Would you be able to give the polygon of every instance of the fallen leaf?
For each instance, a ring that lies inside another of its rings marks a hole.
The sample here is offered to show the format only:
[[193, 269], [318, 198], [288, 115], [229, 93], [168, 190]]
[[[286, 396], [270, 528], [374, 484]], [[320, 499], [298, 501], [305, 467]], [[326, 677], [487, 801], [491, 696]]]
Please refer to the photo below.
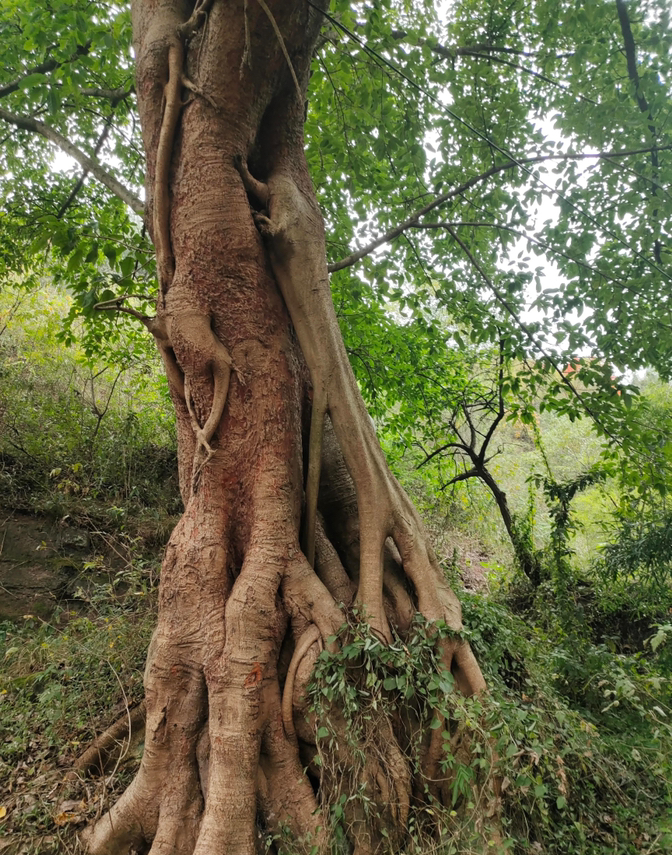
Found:
[[73, 822], [77, 821], [81, 816], [77, 814], [72, 812], [64, 812], [57, 815], [54, 819], [55, 824], [61, 827]]
[[86, 820], [84, 813], [86, 806], [86, 800], [76, 801], [63, 801], [59, 806], [57, 815], [54, 817], [54, 821], [57, 826], [64, 826], [71, 823], [80, 823]]

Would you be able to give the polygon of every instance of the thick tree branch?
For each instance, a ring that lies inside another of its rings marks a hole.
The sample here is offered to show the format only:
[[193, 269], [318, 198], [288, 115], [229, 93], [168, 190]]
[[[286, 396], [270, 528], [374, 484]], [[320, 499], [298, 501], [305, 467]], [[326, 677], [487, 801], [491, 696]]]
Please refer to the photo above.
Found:
[[629, 19], [626, 3], [622, 0], [616, 0], [616, 6], [623, 38], [628, 72], [629, 77], [634, 86], [637, 102], [640, 109], [643, 113], [649, 113], [649, 105], [645, 97], [640, 88], [640, 80], [637, 65], [636, 50], [636, 46]]
[[122, 295], [107, 301], [100, 302], [94, 305], [94, 310], [99, 311], [115, 311], [128, 314], [139, 320], [149, 329], [154, 318], [148, 316], [124, 304], [126, 300], [131, 299], [152, 300], [156, 298], [147, 295]]
[[64, 152], [74, 159], [115, 195], [131, 208], [135, 213], [142, 217], [144, 213], [144, 206], [141, 200], [115, 178], [97, 161], [87, 155], [59, 132], [45, 123], [30, 117], [18, 116], [0, 108], [0, 118], [16, 127], [42, 136], [59, 147]]
[[[401, 223], [383, 234], [361, 249], [356, 251], [337, 262], [328, 265], [328, 272], [335, 272], [353, 265], [382, 245], [395, 239], [408, 229], [415, 226], [423, 216], [474, 186], [500, 173], [521, 165], [539, 164], [544, 162], [568, 160], [610, 159], [652, 152], [651, 147], [625, 151], [588, 153], [570, 153], [538, 156], [519, 160], [512, 160], [493, 166], [484, 172], [469, 179], [457, 187], [436, 197]], [[672, 145], [659, 147], [658, 151], [672, 149]]]
[[90, 41], [85, 44], [79, 46], [69, 59], [63, 61], [59, 61], [52, 58], [41, 63], [27, 70], [12, 82], [0, 86], [0, 98], [5, 97], [20, 88], [22, 81], [33, 74], [42, 73], [47, 73], [54, 70], [87, 54], [92, 46]]

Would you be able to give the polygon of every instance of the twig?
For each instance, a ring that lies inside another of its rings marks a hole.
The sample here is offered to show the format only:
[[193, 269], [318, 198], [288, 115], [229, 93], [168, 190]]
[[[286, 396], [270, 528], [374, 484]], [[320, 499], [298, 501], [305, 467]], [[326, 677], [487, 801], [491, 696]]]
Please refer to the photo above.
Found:
[[[61, 206], [56, 215], [57, 219], [61, 219], [80, 191], [89, 173], [85, 168], [67, 198]], [[110, 114], [106, 121], [103, 129], [94, 147], [93, 156], [97, 157], [110, 131], [112, 120], [112, 114]]]
[[545, 350], [535, 337], [527, 325], [522, 322], [513, 308], [475, 258], [469, 249], [453, 230], [449, 229], [450, 234], [463, 251], [472, 265], [492, 292], [498, 302], [513, 319], [515, 324], [522, 330], [532, 345], [539, 351], [558, 374], [563, 384], [567, 387], [580, 403], [584, 410], [610, 439], [620, 445], [620, 441], [609, 431], [594, 412], [585, 402], [582, 395], [570, 380], [565, 375], [555, 360]]
[[492, 62], [498, 63], [524, 72], [556, 87], [570, 94], [574, 97], [593, 105], [598, 104], [595, 100], [577, 93], [573, 93], [570, 87], [528, 67], [499, 57], [465, 49], [461, 51], [460, 55], [475, 58], [487, 59]]

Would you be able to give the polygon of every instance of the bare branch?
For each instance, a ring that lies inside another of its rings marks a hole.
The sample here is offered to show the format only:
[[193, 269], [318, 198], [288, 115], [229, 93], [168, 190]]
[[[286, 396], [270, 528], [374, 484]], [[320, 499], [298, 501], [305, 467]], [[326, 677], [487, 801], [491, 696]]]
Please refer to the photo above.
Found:
[[19, 128], [42, 136], [59, 147], [64, 152], [74, 159], [94, 176], [115, 195], [131, 208], [135, 213], [142, 217], [144, 213], [144, 206], [141, 200], [115, 178], [97, 161], [87, 155], [59, 132], [50, 126], [33, 118], [14, 115], [6, 110], [0, 109], [0, 118], [9, 123]]
[[82, 88], [79, 93], [86, 96], [102, 98], [109, 100], [113, 106], [124, 100], [135, 92], [135, 88], [132, 84], [131, 87], [121, 86], [114, 89], [93, 87], [91, 88]]
[[152, 300], [156, 298], [148, 295], [121, 295], [121, 296], [95, 304], [93, 308], [97, 311], [115, 311], [128, 314], [140, 320], [146, 328], [152, 331], [152, 325], [155, 320], [155, 318], [146, 315], [136, 310], [129, 306], [125, 306], [124, 303], [127, 299], [135, 298], [133, 299]]
[[95, 397], [93, 379], [91, 381], [92, 398], [94, 414], [98, 420], [91, 438], [92, 442], [97, 437], [102, 421], [108, 411], [117, 384], [121, 376], [125, 369], [121, 368], [118, 372], [113, 382], [108, 396], [103, 409], [101, 411], [98, 406]]
[[476, 438], [477, 432], [468, 407], [464, 400], [461, 405], [461, 408], [469, 429], [470, 435], [469, 445], [471, 458], [475, 454]]
[[426, 457], [415, 469], [420, 469], [436, 456], [451, 448], [459, 450], [468, 455], [471, 456], [471, 449], [466, 444], [454, 442], [450, 442], [441, 446], [430, 453], [426, 453]]
[[[570, 87], [532, 68], [504, 59], [495, 54], [500, 53], [517, 56], [533, 57], [539, 54], [513, 48], [501, 47], [484, 43], [459, 47], [447, 47], [437, 42], [425, 39], [418, 39], [416, 43], [420, 45], [426, 45], [430, 50], [443, 58], [453, 61], [458, 57], [467, 57], [485, 59], [522, 71], [549, 84], [575, 95], [579, 99], [594, 104], [594, 100], [579, 94], [572, 93]], [[394, 39], [401, 40], [407, 36], [406, 31], [400, 30], [391, 34]]]
[[[542, 55], [542, 52], [532, 51], [527, 51], [520, 49], [483, 43], [478, 43], [460, 47], [447, 47], [436, 42], [432, 43], [425, 39], [417, 39], [416, 44], [423, 45], [427, 44], [434, 52], [448, 59], [454, 59], [468, 52], [475, 52], [484, 53], [491, 52], [522, 56], [530, 58]], [[403, 40], [408, 36], [408, 32], [403, 30], [396, 30], [391, 32], [391, 37], [397, 40]], [[556, 54], [556, 58], [567, 58], [575, 55], [573, 53]]]
[[451, 479], [441, 486], [440, 489], [443, 491], [448, 487], [456, 483], [473, 478], [481, 478], [481, 473], [475, 469], [472, 468], [461, 473]]
[[504, 354], [503, 341], [500, 337], [499, 346], [499, 351], [497, 375], [497, 390], [498, 406], [496, 416], [490, 425], [484, 437], [478, 457], [482, 466], [485, 466], [490, 458], [486, 460], [486, 455], [488, 446], [498, 426], [504, 417], [505, 413], [504, 398], [502, 388], [503, 384]]
[[[80, 192], [89, 173], [87, 169], [84, 170], [72, 189], [67, 198], [61, 206], [56, 216], [59, 220], [65, 213]], [[112, 120], [112, 114], [107, 119], [94, 148], [94, 157], [97, 157], [109, 133]]]
[[[474, 186], [502, 172], [521, 166], [546, 162], [567, 160], [610, 159], [652, 152], [651, 147], [624, 151], [589, 153], [569, 153], [539, 156], [518, 160], [512, 160], [496, 165], [464, 182], [457, 187], [436, 197], [405, 220], [368, 244], [337, 262], [328, 265], [328, 272], [335, 272], [353, 265], [371, 253], [380, 246], [393, 240], [409, 228], [414, 227], [423, 216]], [[672, 149], [672, 145], [658, 147], [658, 151]]]
[[577, 93], [573, 93], [569, 86], [551, 78], [526, 66], [505, 59], [494, 55], [487, 55], [477, 51], [463, 50], [461, 54], [463, 56], [485, 59], [497, 63], [522, 71], [531, 76], [535, 77], [560, 89], [580, 100], [595, 105], [597, 102], [590, 98]]
[[474, 227], [491, 228], [506, 231], [573, 263], [580, 267], [598, 275], [609, 281], [616, 283], [628, 290], [630, 286], [598, 268], [557, 249], [548, 243], [532, 236], [526, 231], [502, 223], [482, 221], [438, 221], [440, 222], [420, 223], [415, 224], [410, 227], [416, 229], [430, 230], [439, 228], [448, 230], [452, 228], [465, 227]]
[[498, 302], [512, 318], [514, 322], [524, 333], [534, 348], [538, 350], [555, 370], [562, 382], [571, 392], [574, 397], [578, 400], [585, 411], [609, 438], [620, 444], [616, 437], [606, 428], [599, 418], [587, 404], [581, 394], [571, 381], [567, 378], [557, 362], [546, 351], [536, 339], [528, 326], [521, 321], [514, 309], [501, 293], [492, 280], [475, 258], [469, 249], [453, 230], [448, 229], [450, 234], [463, 251], [472, 265], [492, 292]]

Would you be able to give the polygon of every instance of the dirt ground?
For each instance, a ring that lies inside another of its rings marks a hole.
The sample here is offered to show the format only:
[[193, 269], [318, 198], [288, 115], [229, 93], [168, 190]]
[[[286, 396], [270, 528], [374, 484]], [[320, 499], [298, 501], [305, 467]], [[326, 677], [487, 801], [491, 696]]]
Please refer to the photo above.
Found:
[[67, 603], [71, 609], [78, 599], [77, 593], [86, 585], [85, 577], [91, 579], [91, 568], [97, 565], [97, 551], [89, 533], [65, 520], [57, 521], [16, 511], [0, 509], [0, 620], [21, 618], [25, 613], [48, 618], [59, 603]]

